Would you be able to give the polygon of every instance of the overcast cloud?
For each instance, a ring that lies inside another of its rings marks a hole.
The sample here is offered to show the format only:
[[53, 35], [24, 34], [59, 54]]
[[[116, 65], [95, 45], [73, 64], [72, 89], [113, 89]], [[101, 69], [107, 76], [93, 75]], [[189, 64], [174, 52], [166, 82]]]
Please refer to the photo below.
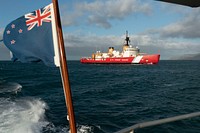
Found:
[[[0, 42], [0, 59], [3, 60], [8, 60], [10, 58], [10, 54], [8, 49], [7, 48], [3, 43], [4, 42]], [[0, 29], [0, 40], [4, 39], [3, 38], [3, 33], [4, 29]]]
[[0, 40], [3, 39], [3, 33], [4, 29], [0, 28]]
[[[186, 53], [196, 53], [200, 52], [200, 47], [199, 42], [197, 42], [177, 41], [169, 38], [157, 37], [149, 35], [130, 35], [131, 45], [135, 46], [139, 46], [141, 50], [141, 52], [154, 53], [158, 53], [160, 52], [162, 56], [162, 59], [168, 59], [174, 56], [178, 56], [182, 55]], [[79, 36], [71, 34], [66, 34], [64, 38], [65, 38], [65, 43], [68, 55], [72, 55], [77, 58], [76, 59], [80, 58], [82, 56], [91, 56], [92, 52], [96, 52], [96, 50], [101, 50], [99, 51], [107, 52], [108, 51], [108, 47], [113, 46], [117, 50], [121, 51], [123, 43], [124, 43], [125, 35], [119, 36], [99, 36], [91, 35]]]

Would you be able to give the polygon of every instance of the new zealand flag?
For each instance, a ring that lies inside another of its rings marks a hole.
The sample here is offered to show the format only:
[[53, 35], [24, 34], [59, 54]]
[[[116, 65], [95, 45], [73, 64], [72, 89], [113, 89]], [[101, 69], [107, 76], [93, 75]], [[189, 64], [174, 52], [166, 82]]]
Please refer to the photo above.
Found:
[[4, 33], [3, 38], [4, 43], [12, 53], [13, 55], [12, 60], [14, 61], [19, 60], [22, 62], [38, 62], [43, 61], [46, 65], [50, 66], [54, 65], [59, 66], [59, 59], [57, 46], [57, 35], [55, 25], [55, 19], [53, 10], [53, 6], [51, 3], [50, 5], [27, 14], [13, 21], [9, 24], [7, 26], [5, 29]]

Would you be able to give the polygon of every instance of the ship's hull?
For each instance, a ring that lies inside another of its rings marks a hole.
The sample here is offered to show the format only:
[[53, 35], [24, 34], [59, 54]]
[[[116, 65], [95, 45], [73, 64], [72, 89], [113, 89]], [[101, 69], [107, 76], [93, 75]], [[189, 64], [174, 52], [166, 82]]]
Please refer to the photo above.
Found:
[[82, 63], [91, 64], [157, 64], [159, 62], [160, 56], [159, 54], [153, 54], [151, 55], [139, 55], [135, 57], [117, 57], [101, 58], [81, 58], [80, 62]]

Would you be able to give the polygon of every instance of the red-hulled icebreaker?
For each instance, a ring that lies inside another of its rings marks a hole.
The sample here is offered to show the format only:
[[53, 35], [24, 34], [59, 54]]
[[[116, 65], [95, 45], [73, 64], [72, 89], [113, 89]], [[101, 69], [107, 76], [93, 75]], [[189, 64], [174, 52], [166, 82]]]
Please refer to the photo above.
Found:
[[127, 31], [126, 33], [126, 37], [125, 42], [123, 46], [123, 49], [121, 53], [118, 51], [114, 50], [114, 47], [109, 47], [108, 52], [106, 53], [101, 53], [100, 51], [96, 51], [98, 52], [92, 54], [92, 57], [84, 57], [80, 59], [81, 64], [82, 63], [95, 64], [156, 64], [158, 63], [160, 58], [160, 54], [146, 54], [140, 53], [140, 51], [138, 47], [133, 47], [129, 44], [130, 40], [129, 39]]

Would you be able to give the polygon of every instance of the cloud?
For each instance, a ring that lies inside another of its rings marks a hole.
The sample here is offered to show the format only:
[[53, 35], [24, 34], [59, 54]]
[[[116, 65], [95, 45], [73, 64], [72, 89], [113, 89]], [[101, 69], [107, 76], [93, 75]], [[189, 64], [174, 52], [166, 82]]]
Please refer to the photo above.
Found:
[[70, 15], [64, 15], [63, 18], [63, 25], [67, 26], [84, 22], [86, 23], [107, 29], [107, 28], [111, 28], [112, 24], [109, 22], [112, 20], [122, 20], [128, 16], [132, 14], [137, 13], [149, 14], [151, 11], [151, 6], [146, 3], [140, 3], [136, 0], [98, 0], [100, 1], [88, 2], [81, 2], [77, 3], [72, 7], [74, 8], [73, 10], [74, 12]]
[[107, 47], [111, 45], [117, 46], [121, 44], [122, 42], [123, 44], [123, 40], [122, 37], [114, 36], [113, 35], [107, 36], [88, 35], [81, 35], [81, 34], [79, 35], [71, 33], [71, 34], [69, 33], [64, 35], [64, 39], [66, 43], [65, 43], [67, 47], [98, 47], [107, 46]]
[[89, 24], [93, 24], [99, 27], [102, 27], [107, 29], [111, 27], [111, 25], [108, 21], [108, 20], [103, 17], [105, 16], [92, 15], [88, 17], [88, 22]]
[[[10, 58], [10, 52], [9, 51], [3, 43], [4, 42], [0, 42], [0, 60], [9, 60]], [[0, 28], [0, 40], [4, 39], [3, 38], [3, 35], [4, 29], [2, 28]]]
[[150, 35], [150, 33], [157, 34], [162, 37], [167, 38], [187, 38], [185, 39], [199, 38], [200, 36], [200, 10], [198, 7], [197, 9], [193, 9], [190, 13], [186, 15], [180, 20], [174, 23], [168, 25], [162, 28], [154, 30], [154, 29], [149, 30], [147, 31]]
[[124, 42], [124, 36], [112, 36], [114, 35], [102, 36], [93, 35], [89, 34], [90, 35], [83, 34], [85, 35], [74, 33], [68, 33], [64, 35], [64, 39], [66, 48], [66, 52], [68, 56], [68, 58], [75, 59], [79, 59], [82, 57], [86, 57], [91, 56], [91, 54], [97, 51], [106, 52], [108, 51], [108, 47], [112, 46], [113, 47], [117, 50], [121, 50], [122, 49], [122, 45]]
[[4, 29], [0, 28], [0, 40], [3, 39], [3, 35]]
[[69, 12], [65, 13], [61, 16], [64, 16], [60, 18], [62, 18], [62, 25], [65, 26], [78, 25], [78, 20], [76, 19], [82, 16], [82, 13], [77, 11], [73, 11], [75, 12]]

